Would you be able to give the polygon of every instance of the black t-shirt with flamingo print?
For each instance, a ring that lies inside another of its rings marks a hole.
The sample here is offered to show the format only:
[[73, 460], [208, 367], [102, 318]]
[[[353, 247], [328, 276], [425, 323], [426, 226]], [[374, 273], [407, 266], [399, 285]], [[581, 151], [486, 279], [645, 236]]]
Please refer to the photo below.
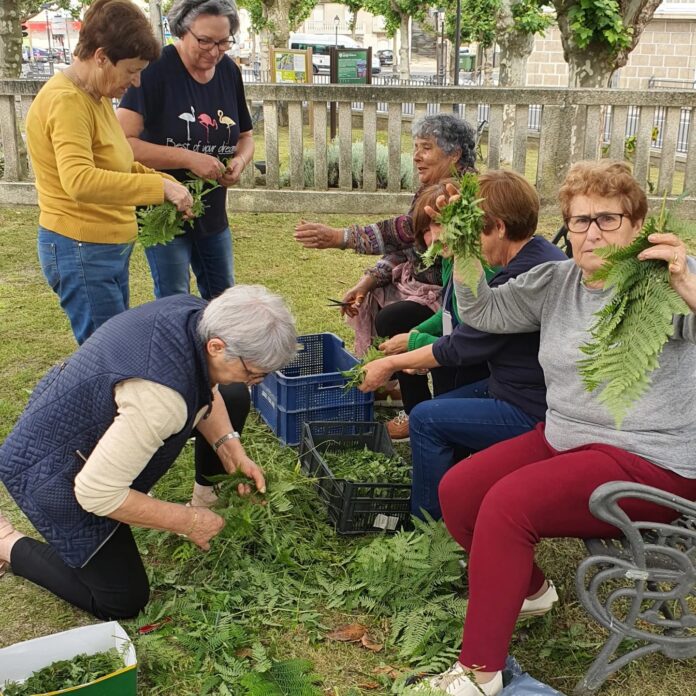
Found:
[[[140, 138], [150, 143], [183, 148], [212, 155], [225, 162], [234, 154], [240, 132], [252, 130], [252, 124], [246, 103], [241, 73], [237, 65], [226, 55], [217, 66], [212, 80], [205, 84], [198, 83], [186, 69], [174, 45], [167, 45], [159, 58], [142, 72], [140, 88], [131, 87], [122, 98], [119, 106], [136, 112], [143, 116], [144, 128]], [[193, 222], [194, 233], [205, 235], [220, 233], [228, 226], [226, 211], [226, 188], [219, 187], [206, 196], [206, 211], [202, 217]], [[187, 170], [169, 170], [170, 174], [182, 181], [191, 178]]]

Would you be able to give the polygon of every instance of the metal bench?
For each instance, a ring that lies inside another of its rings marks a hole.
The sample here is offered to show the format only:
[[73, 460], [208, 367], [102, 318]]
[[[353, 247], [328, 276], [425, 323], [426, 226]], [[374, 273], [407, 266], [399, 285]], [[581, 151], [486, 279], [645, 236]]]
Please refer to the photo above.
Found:
[[[633, 660], [654, 652], [660, 652], [671, 659], [684, 659], [696, 656], [696, 503], [648, 486], [627, 482], [610, 482], [596, 488], [588, 503], [594, 516], [618, 528], [622, 534], [621, 539], [593, 539], [584, 541], [590, 555], [579, 564], [576, 576], [577, 597], [590, 615], [610, 633], [603, 648], [573, 692], [574, 696], [586, 696], [595, 692], [609, 676]], [[627, 498], [646, 500], [673, 509], [677, 518], [672, 524], [632, 521], [619, 506], [620, 501]], [[615, 656], [624, 641], [629, 642], [627, 651]]]

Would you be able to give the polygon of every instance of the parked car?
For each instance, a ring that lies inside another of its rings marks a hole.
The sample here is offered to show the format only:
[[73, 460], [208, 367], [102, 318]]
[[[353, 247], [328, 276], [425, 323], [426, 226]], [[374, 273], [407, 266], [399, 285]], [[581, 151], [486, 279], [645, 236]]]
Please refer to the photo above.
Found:
[[382, 50], [377, 50], [376, 54], [380, 61], [382, 65], [393, 65], [394, 59], [393, 50], [384, 49]]

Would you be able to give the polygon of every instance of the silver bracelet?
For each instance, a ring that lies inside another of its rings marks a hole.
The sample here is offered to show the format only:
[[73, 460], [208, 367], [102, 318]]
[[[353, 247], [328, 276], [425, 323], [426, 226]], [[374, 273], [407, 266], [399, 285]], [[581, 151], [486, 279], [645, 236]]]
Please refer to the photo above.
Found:
[[344, 227], [343, 234], [342, 249], [346, 249], [348, 245], [348, 243], [350, 232], [350, 228], [346, 227], [345, 229]]
[[235, 439], [240, 440], [240, 434], [235, 431], [231, 431], [218, 439], [212, 446], [213, 451], [216, 453], [219, 448], [226, 442], [231, 439]]

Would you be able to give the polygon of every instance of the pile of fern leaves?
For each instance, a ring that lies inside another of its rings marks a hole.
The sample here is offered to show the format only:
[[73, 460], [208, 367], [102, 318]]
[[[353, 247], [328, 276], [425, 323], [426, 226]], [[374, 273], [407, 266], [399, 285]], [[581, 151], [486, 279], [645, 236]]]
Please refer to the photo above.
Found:
[[[145, 248], [159, 244], [165, 244], [184, 232], [184, 227], [187, 221], [182, 212], [178, 211], [175, 205], [169, 201], [165, 201], [161, 204], [148, 206], [137, 210], [138, 231], [137, 241]], [[183, 183], [191, 193], [193, 200], [191, 210], [192, 220], [202, 216], [206, 208], [203, 197], [219, 186], [216, 181], [194, 178]]]
[[477, 174], [466, 172], [459, 181], [459, 196], [445, 206], [440, 213], [442, 228], [440, 238], [433, 242], [421, 258], [425, 268], [432, 266], [438, 256], [442, 254], [444, 247], [448, 248], [456, 259], [458, 275], [466, 286], [476, 295], [480, 273], [477, 261], [482, 264], [486, 263], [482, 255], [480, 237], [484, 224], [485, 213], [480, 206], [479, 187]]
[[585, 388], [590, 392], [600, 389], [598, 398], [607, 408], [619, 429], [628, 412], [649, 386], [651, 374], [658, 365], [661, 351], [673, 333], [673, 316], [688, 314], [690, 310], [678, 294], [670, 287], [668, 265], [662, 260], [640, 261], [636, 256], [651, 245], [647, 238], [654, 233], [678, 232], [678, 226], [663, 204], [659, 217], [649, 217], [639, 236], [627, 247], [609, 246], [595, 249], [594, 253], [605, 259], [604, 265], [590, 277], [589, 281], [603, 281], [606, 287], [613, 288], [613, 298], [595, 315], [597, 319], [590, 330], [591, 340], [579, 348], [586, 357], [577, 363]]

